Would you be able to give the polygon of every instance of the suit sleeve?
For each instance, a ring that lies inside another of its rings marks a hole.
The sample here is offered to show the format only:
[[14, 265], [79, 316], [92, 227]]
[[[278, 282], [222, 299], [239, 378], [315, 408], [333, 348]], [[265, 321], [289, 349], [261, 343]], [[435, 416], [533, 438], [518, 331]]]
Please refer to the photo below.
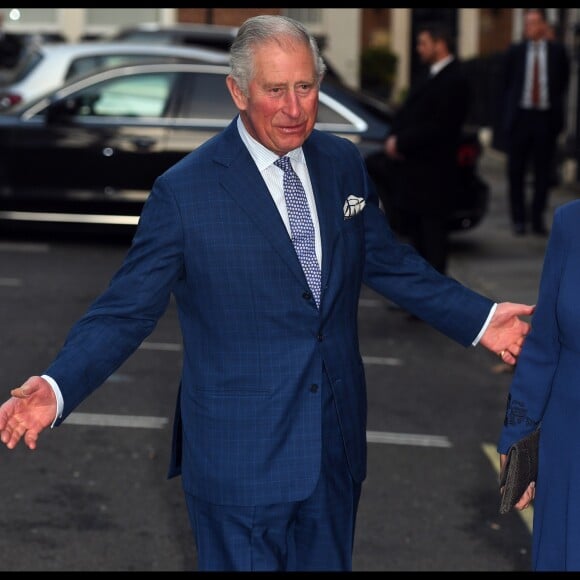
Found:
[[379, 208], [373, 183], [367, 176], [365, 188], [367, 192], [367, 205], [363, 213], [365, 236], [365, 262], [363, 280], [366, 285], [422, 319], [443, 334], [466, 347], [471, 345], [480, 332], [493, 306], [493, 301], [461, 284], [452, 278], [441, 274], [426, 261], [411, 245], [400, 242], [389, 226], [384, 214]]
[[108, 287], [93, 303], [86, 312], [71, 328], [63, 346], [55, 359], [44, 373], [56, 381], [62, 393], [64, 401], [63, 415], [55, 424], [60, 424], [75, 407], [105, 381], [139, 346], [144, 339], [152, 332], [168, 305], [174, 284], [183, 271], [183, 242], [180, 215], [171, 192], [158, 179], [143, 209], [133, 242], [122, 265], [113, 277]]
[[498, 445], [498, 452], [507, 453], [510, 445], [535, 429], [541, 420], [548, 400], [560, 352], [560, 345], [558, 331], [557, 302], [560, 282], [565, 264], [567, 245], [563, 224], [562, 212], [558, 210], [554, 217], [552, 230], [546, 252], [540, 283], [538, 300], [532, 320], [532, 329], [526, 339], [516, 367], [508, 397], [504, 422]]

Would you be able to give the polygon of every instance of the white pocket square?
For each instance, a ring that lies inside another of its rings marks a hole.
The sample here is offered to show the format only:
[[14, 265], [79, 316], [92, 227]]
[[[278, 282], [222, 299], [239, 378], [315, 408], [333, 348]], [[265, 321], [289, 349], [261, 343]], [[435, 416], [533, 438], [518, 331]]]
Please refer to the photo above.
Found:
[[359, 197], [353, 195], [349, 195], [343, 207], [344, 219], [349, 219], [353, 217], [362, 211], [365, 206], [365, 198]]

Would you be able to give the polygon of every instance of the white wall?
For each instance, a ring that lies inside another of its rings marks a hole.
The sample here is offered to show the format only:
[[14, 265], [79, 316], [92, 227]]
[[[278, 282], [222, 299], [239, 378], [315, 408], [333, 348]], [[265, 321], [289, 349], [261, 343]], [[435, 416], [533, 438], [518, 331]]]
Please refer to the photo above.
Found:
[[322, 25], [323, 31], [327, 38], [324, 54], [346, 83], [353, 87], [359, 87], [359, 70], [361, 11], [357, 8], [334, 8], [322, 10]]

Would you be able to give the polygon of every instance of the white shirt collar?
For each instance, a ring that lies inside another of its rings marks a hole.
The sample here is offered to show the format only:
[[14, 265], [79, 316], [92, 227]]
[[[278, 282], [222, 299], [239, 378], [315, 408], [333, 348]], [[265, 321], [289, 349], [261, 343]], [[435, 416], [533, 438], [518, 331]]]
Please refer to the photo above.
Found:
[[[261, 172], [277, 160], [279, 156], [264, 146], [251, 136], [245, 127], [240, 115], [238, 116], [237, 123], [237, 127], [241, 138], [255, 162], [260, 172]], [[304, 155], [301, 147], [290, 151], [287, 155], [293, 160], [299, 162], [304, 163]]]
[[431, 65], [430, 70], [430, 76], [434, 76], [440, 72], [447, 65], [454, 60], [454, 55], [448, 55], [448, 56], [435, 63]]

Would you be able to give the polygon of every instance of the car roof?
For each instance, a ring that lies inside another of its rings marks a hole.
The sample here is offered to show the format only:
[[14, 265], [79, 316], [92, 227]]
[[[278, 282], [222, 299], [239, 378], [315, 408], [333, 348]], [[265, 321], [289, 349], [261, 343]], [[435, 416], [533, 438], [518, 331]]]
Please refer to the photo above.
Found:
[[142, 30], [155, 31], [162, 30], [192, 32], [202, 32], [211, 35], [227, 34], [234, 37], [237, 33], [240, 27], [234, 26], [213, 24], [195, 23], [184, 23], [164, 24], [157, 22], [146, 22], [120, 28], [119, 33], [129, 30]]
[[[154, 61], [157, 57], [161, 59], [174, 59], [220, 65], [229, 65], [229, 54], [223, 51], [205, 47], [176, 45], [159, 45], [148, 43], [90, 41], [75, 43], [49, 43], [41, 44], [31, 49], [11, 76], [0, 82], [0, 87], [3, 93], [19, 94], [25, 102], [65, 82], [71, 66], [77, 66], [79, 73], [88, 66], [94, 70], [102, 68], [112, 68], [125, 63], [116, 61], [116, 57], [137, 58]], [[102, 63], [98, 62], [101, 58], [107, 59], [108, 55], [113, 57], [113, 62]], [[91, 61], [94, 57], [95, 63], [80, 64], [85, 60]]]
[[114, 67], [92, 71], [68, 81], [35, 97], [29, 101], [15, 106], [8, 114], [19, 115], [22, 111], [26, 111], [26, 116], [29, 117], [35, 114], [39, 108], [43, 108], [47, 103], [46, 99], [54, 97], [60, 98], [70, 93], [106, 79], [136, 73], [162, 71], [160, 72], [189, 70], [225, 74], [229, 73], [230, 69], [229, 65], [218, 63], [193, 62], [189, 63], [184, 62], [178, 63], [140, 63], [124, 64]]
[[44, 43], [37, 48], [42, 53], [60, 58], [82, 56], [93, 54], [147, 54], [189, 57], [203, 59], [210, 63], [220, 64], [229, 62], [229, 55], [224, 55], [223, 51], [199, 46], [158, 45], [149, 43], [138, 43], [95, 41], [87, 41], [75, 43]]
[[227, 49], [237, 34], [239, 28], [234, 26], [192, 23], [163, 24], [157, 23], [143, 23], [121, 28], [110, 39], [130, 39], [131, 35], [139, 38], [139, 34], [153, 35], [158, 34], [166, 39], [170, 36], [181, 39], [179, 41], [189, 44], [198, 44], [208, 46], [213, 46]]

